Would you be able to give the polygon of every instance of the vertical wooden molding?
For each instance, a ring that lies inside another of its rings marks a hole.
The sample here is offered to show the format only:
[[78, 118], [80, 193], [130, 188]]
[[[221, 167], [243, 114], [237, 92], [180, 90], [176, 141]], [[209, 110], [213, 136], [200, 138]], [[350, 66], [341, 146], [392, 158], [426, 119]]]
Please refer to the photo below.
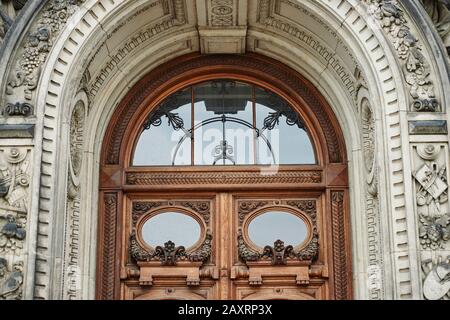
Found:
[[346, 241], [345, 222], [344, 191], [331, 191], [331, 203], [332, 225], [333, 255], [334, 274], [335, 294], [335, 300], [344, 300], [349, 299], [348, 277], [347, 274], [348, 267], [347, 262]]
[[116, 193], [105, 193], [103, 197], [103, 223], [101, 251], [102, 258], [99, 263], [103, 265], [101, 266], [102, 273], [100, 279], [101, 283], [99, 287], [99, 298], [103, 300], [114, 300], [115, 284], [115, 276], [116, 270], [115, 266], [116, 248], [116, 226], [118, 206], [118, 199]]

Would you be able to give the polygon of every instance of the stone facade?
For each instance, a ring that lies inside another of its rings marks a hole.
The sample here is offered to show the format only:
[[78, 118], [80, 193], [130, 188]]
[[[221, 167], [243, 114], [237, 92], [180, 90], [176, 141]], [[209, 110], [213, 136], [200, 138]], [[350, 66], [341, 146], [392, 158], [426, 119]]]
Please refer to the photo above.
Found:
[[191, 52], [240, 54], [254, 52], [274, 58], [298, 71], [316, 86], [332, 107], [340, 123], [346, 141], [349, 164], [354, 290], [356, 299], [450, 299], [450, 208], [448, 200], [449, 160], [448, 108], [450, 99], [449, 57], [447, 53], [450, 47], [450, 5], [448, 0], [306, 0], [156, 0], [148, 1], [104, 0], [0, 0], [0, 242], [0, 299], [91, 299], [95, 297], [95, 279], [100, 145], [108, 122], [114, 108], [134, 83], [160, 64]]

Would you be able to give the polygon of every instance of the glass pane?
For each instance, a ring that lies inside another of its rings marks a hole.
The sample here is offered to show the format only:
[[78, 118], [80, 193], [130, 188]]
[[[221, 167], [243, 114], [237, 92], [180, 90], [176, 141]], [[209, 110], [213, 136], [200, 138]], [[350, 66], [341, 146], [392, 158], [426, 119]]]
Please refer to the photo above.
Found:
[[194, 146], [195, 151], [194, 162], [197, 165], [214, 165], [253, 164], [253, 140], [254, 135], [252, 127], [253, 118], [252, 105], [252, 87], [247, 84], [230, 80], [217, 80], [198, 85], [194, 88], [195, 106], [194, 104], [195, 116]]
[[201, 228], [198, 222], [193, 218], [185, 214], [174, 212], [168, 212], [159, 214], [146, 221], [142, 228], [142, 236], [144, 241], [153, 248], [159, 245], [163, 246], [165, 242], [172, 241], [178, 246], [184, 246], [186, 249], [192, 246], [199, 240], [201, 232]]
[[275, 241], [280, 240], [284, 241], [285, 245], [290, 245], [297, 246], [304, 242], [308, 234], [307, 226], [302, 219], [290, 213], [278, 211], [271, 211], [258, 216], [251, 221], [248, 228], [248, 234], [252, 242], [261, 247], [268, 245], [273, 245]]
[[298, 115], [285, 100], [271, 92], [256, 87], [256, 116], [257, 126], [261, 131], [261, 137], [258, 138], [257, 149], [257, 154], [258, 164], [315, 164], [316, 162], [313, 146], [303, 123]]
[[189, 130], [191, 129], [191, 89], [190, 88], [177, 92], [161, 103], [160, 107], [150, 114], [146, 124], [146, 129], [142, 132], [136, 147], [133, 160], [133, 165], [139, 166], [150, 165], [191, 165], [191, 142]]

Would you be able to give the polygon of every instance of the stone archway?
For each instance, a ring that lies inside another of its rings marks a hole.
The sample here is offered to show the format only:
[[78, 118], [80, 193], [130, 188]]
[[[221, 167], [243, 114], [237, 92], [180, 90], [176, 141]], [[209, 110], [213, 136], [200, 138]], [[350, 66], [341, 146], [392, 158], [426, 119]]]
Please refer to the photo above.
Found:
[[[191, 0], [136, 1], [131, 4], [124, 1], [77, 1], [61, 9], [51, 0], [29, 5], [23, 12], [29, 19], [27, 26], [22, 26], [26, 39], [15, 38], [7, 48], [9, 62], [1, 65], [9, 79], [2, 82], [4, 103], [25, 102], [33, 107], [37, 119], [23, 122], [36, 126], [35, 138], [24, 138], [19, 146], [33, 149], [33, 168], [30, 187], [40, 192], [31, 195], [26, 246], [29, 253], [25, 262], [25, 298], [94, 298], [95, 251], [90, 249], [96, 241], [97, 209], [97, 176], [101, 142], [114, 108], [135, 81], [162, 63], [189, 52], [218, 53], [256, 52], [276, 59], [298, 71], [314, 84], [331, 105], [340, 123], [348, 149], [353, 235], [353, 255], [364, 258], [353, 263], [355, 297], [360, 298], [420, 298], [421, 286], [419, 261], [429, 253], [419, 252], [415, 192], [417, 184], [410, 173], [422, 166], [429, 156], [415, 151], [429, 144], [442, 152], [432, 158], [443, 165], [448, 146], [448, 134], [438, 126], [449, 117], [444, 112], [448, 97], [445, 61], [429, 27], [422, 32], [415, 25], [419, 10], [412, 1], [394, 2], [395, 24], [386, 23], [388, 12], [381, 1], [231, 1], [227, 16], [218, 16], [204, 8], [197, 8]], [[45, 45], [51, 44], [51, 49], [43, 53], [38, 72], [31, 66], [33, 72], [26, 82], [20, 82], [17, 71], [27, 62], [30, 39]], [[64, 10], [67, 14], [53, 25], [50, 36], [42, 27], [45, 22], [34, 10], [40, 8], [43, 16]], [[417, 128], [416, 120], [432, 120], [431, 127]], [[423, 57], [412, 67], [407, 63], [409, 55]], [[438, 138], [432, 138], [419, 130], [438, 130]], [[418, 73], [426, 70], [427, 79], [418, 79]], [[409, 133], [401, 130], [409, 123], [413, 126]], [[395, 33], [397, 25], [408, 32]], [[71, 285], [72, 274], [80, 283]], [[69, 159], [70, 150], [80, 154]], [[59, 247], [56, 243], [65, 243], [65, 248]]]

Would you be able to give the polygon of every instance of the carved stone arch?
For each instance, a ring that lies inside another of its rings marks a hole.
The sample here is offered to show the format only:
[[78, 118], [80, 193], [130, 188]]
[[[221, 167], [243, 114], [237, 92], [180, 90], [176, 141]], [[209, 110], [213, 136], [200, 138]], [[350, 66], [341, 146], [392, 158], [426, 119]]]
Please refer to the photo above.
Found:
[[[408, 144], [408, 137], [398, 131], [398, 127], [406, 127], [408, 119], [403, 113], [410, 107], [408, 92], [401, 88], [405, 85], [402, 74], [396, 71], [402, 68], [388, 33], [380, 30], [379, 21], [371, 18], [371, 13], [367, 13], [367, 4], [377, 4], [381, 1], [303, 1], [305, 7], [317, 18], [322, 13], [329, 28], [333, 31], [345, 32], [345, 39], [353, 45], [354, 54], [363, 71], [372, 95], [370, 101], [376, 115], [376, 119], [380, 118], [383, 140], [379, 142], [387, 146], [379, 161], [386, 164], [380, 174], [380, 184], [388, 186], [383, 192], [386, 200], [382, 207], [386, 214], [385, 223], [392, 226], [393, 241], [392, 276], [396, 287], [386, 287], [385, 297], [408, 298], [419, 298], [420, 281], [414, 242], [414, 208], [409, 200], [414, 198], [408, 187], [412, 183]], [[100, 50], [99, 24], [111, 33], [115, 30], [109, 23], [113, 20], [125, 25], [138, 10], [120, 18], [116, 16], [123, 7], [110, 5], [107, 1], [89, 1], [82, 5], [67, 26], [62, 25], [60, 33], [44, 63], [40, 81], [32, 101], [37, 117], [35, 147], [33, 153], [34, 167], [41, 167], [33, 173], [33, 188], [41, 191], [32, 195], [30, 230], [34, 233], [27, 243], [28, 252], [34, 252], [37, 247], [37, 256], [31, 255], [27, 266], [26, 297], [49, 298], [52, 292], [50, 275], [61, 273], [59, 268], [51, 266], [46, 257], [54, 256], [50, 232], [57, 226], [55, 217], [59, 207], [54, 204], [66, 195], [55, 186], [56, 177], [68, 175], [65, 167], [61, 173], [56, 167], [55, 149], [69, 155], [68, 148], [57, 139], [61, 125], [61, 114], [71, 114], [68, 110], [72, 98], [85, 67], [84, 62], [91, 60], [87, 48], [93, 48], [96, 55]], [[249, 50], [275, 57], [303, 74], [319, 88], [338, 115], [349, 150], [356, 150], [361, 146], [358, 135], [357, 117], [353, 114], [355, 109], [346, 106], [348, 93], [336, 79], [336, 72], [328, 69], [318, 56], [314, 57], [294, 39], [287, 39], [290, 33], [298, 34], [294, 27], [302, 22], [296, 21], [288, 25], [284, 19], [278, 29], [286, 35], [286, 39], [263, 37], [264, 32], [276, 34], [273, 28], [264, 25], [248, 30], [248, 35], [255, 35], [247, 45]], [[128, 84], [143, 75], [133, 70], [119, 71], [124, 66], [115, 64], [115, 57], [109, 57], [104, 70], [113, 70], [106, 77], [96, 99], [90, 102], [91, 112], [86, 129], [86, 152], [92, 154], [87, 163], [84, 174], [97, 178], [95, 163], [99, 160], [99, 145], [114, 107], [124, 95]], [[406, 24], [416, 33], [419, 26], [423, 27], [423, 34], [416, 34], [430, 63], [435, 85], [441, 86], [436, 92], [443, 106], [448, 105], [449, 93], [444, 89], [448, 87], [448, 68], [428, 20], [419, 17], [416, 0], [405, 0], [400, 3], [406, 16]], [[20, 58], [22, 45], [29, 33], [34, 32], [38, 16], [50, 1], [29, 1], [21, 15], [26, 19], [11, 28], [0, 51], [0, 74], [9, 74]], [[161, 47], [169, 48], [167, 41], [159, 47], [146, 46], [148, 52], [155, 52], [156, 59], [143, 67], [143, 74], [155, 68], [159, 63], [185, 53], [198, 50], [195, 40], [197, 30], [185, 27], [183, 34], [173, 38], [180, 47], [172, 47], [166, 51]], [[357, 165], [361, 154], [355, 156], [348, 152], [354, 189], [365, 186], [365, 181], [361, 184], [356, 177], [365, 171]], [[357, 297], [367, 297], [365, 283], [366, 266], [362, 263], [354, 266], [360, 275]], [[93, 297], [92, 282], [87, 276], [83, 281], [83, 297]], [[97, 201], [85, 200], [82, 211], [86, 212], [97, 212]], [[352, 212], [361, 212], [365, 206], [364, 200], [352, 203]], [[85, 194], [95, 194], [96, 187], [94, 182], [87, 185]], [[355, 218], [353, 225], [364, 230], [364, 222]], [[354, 254], [366, 255], [366, 251], [356, 246]], [[84, 265], [84, 273], [88, 274], [94, 269], [92, 265]], [[309, 63], [316, 65], [322, 72], [314, 73]], [[365, 241], [355, 236], [353, 243], [360, 243], [363, 247]], [[6, 97], [4, 89], [0, 93], [3, 102], [13, 97]], [[95, 242], [95, 236], [87, 235], [84, 230], [85, 238]], [[446, 115], [433, 115], [433, 119], [446, 119]], [[95, 228], [97, 220], [93, 217], [89, 225]], [[284, 47], [291, 55], [279, 54]], [[2, 81], [1, 86], [5, 89], [8, 81]], [[396, 237], [397, 232], [402, 235], [406, 232], [408, 236]], [[390, 262], [385, 260], [386, 268], [390, 269]], [[343, 27], [338, 29], [333, 21]], [[251, 46], [259, 41], [260, 46]], [[66, 41], [70, 37], [76, 42]], [[104, 12], [98, 9], [104, 5]], [[190, 19], [192, 11], [186, 17]], [[120, 82], [127, 83], [121, 87]]]

